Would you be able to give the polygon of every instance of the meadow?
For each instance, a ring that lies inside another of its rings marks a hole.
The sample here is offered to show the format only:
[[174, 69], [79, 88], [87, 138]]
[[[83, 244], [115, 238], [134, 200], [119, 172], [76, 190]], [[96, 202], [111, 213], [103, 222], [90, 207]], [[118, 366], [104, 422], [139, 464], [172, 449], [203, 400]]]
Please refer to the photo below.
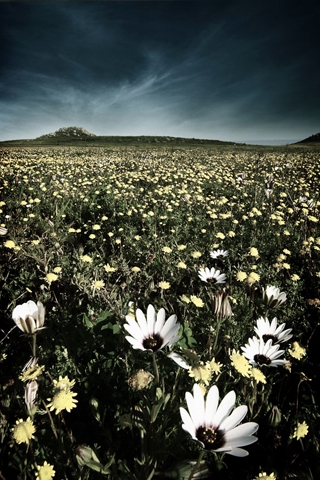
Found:
[[191, 479], [261, 480], [320, 479], [319, 315], [320, 251], [319, 209], [320, 153], [318, 148], [200, 147], [109, 147], [67, 147], [1, 148], [0, 155], [0, 307], [1, 315], [0, 386], [0, 479], [81, 480], [107, 478], [112, 480]]

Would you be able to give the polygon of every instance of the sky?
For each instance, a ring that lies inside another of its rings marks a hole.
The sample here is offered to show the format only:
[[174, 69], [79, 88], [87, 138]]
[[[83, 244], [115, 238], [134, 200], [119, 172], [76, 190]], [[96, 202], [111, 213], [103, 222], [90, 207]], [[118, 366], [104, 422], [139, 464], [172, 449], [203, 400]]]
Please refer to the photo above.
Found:
[[278, 144], [293, 143], [320, 132], [320, 38], [319, 34], [320, 4], [317, 0], [233, 0], [187, 1], [183, 0], [105, 1], [47, 1], [0, 1], [0, 140], [35, 138], [63, 127], [74, 126], [82, 127], [97, 135], [152, 135], [224, 140], [245, 143]]

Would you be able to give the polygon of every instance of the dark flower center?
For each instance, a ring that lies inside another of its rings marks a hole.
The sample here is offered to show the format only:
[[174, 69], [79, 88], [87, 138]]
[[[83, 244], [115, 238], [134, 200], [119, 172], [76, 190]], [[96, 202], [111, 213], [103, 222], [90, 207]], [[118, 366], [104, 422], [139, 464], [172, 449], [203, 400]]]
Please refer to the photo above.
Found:
[[212, 283], [216, 283], [217, 281], [218, 280], [214, 277], [209, 277], [208, 279], [207, 277], [207, 282]]
[[256, 354], [254, 357], [254, 361], [258, 364], [263, 365], [269, 365], [271, 362], [270, 358], [264, 355], [260, 354]]
[[277, 337], [271, 334], [264, 334], [262, 337], [265, 343], [270, 339], [271, 339], [274, 344], [278, 339]]
[[218, 428], [215, 430], [212, 428], [203, 427], [199, 427], [196, 432], [196, 436], [199, 441], [203, 443], [206, 450], [215, 450], [220, 448], [224, 446], [225, 442], [224, 435], [224, 431]]
[[142, 344], [145, 349], [151, 350], [154, 352], [160, 349], [163, 343], [163, 339], [161, 338], [159, 334], [155, 334], [143, 340]]

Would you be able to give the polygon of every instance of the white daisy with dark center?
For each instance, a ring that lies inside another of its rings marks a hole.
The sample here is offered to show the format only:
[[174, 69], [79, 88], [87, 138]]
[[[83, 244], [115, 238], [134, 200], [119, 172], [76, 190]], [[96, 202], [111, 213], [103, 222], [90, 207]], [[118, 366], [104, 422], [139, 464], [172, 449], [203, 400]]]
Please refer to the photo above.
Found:
[[276, 308], [283, 304], [286, 301], [287, 297], [285, 293], [286, 292], [280, 292], [280, 289], [274, 286], [268, 286], [262, 291], [263, 295], [262, 295], [264, 303], [271, 308]]
[[204, 449], [217, 452], [224, 452], [234, 456], [243, 457], [248, 455], [247, 450], [240, 448], [251, 444], [258, 440], [253, 435], [258, 429], [258, 424], [254, 422], [249, 422], [239, 425], [247, 413], [248, 407], [244, 405], [236, 407], [231, 414], [235, 404], [236, 396], [234, 391], [229, 392], [222, 400], [219, 406], [219, 391], [217, 386], [212, 386], [208, 392], [206, 400], [205, 400], [199, 385], [195, 384], [193, 388], [193, 395], [189, 392], [186, 393], [186, 400], [189, 412], [185, 409], [181, 407], [180, 412], [183, 423], [182, 428], [191, 435], [192, 438], [201, 444]]
[[289, 362], [285, 359], [279, 359], [284, 354], [284, 350], [279, 350], [280, 344], [273, 345], [272, 339], [268, 339], [265, 343], [262, 338], [253, 337], [248, 339], [248, 344], [241, 348], [245, 357], [248, 359], [250, 364], [254, 366], [260, 366], [275, 367], [282, 366]]
[[218, 249], [219, 250], [215, 250], [209, 254], [212, 259], [224, 258], [222, 257], [227, 257], [229, 253], [228, 250], [224, 250]]
[[135, 319], [128, 315], [126, 317], [126, 323], [124, 327], [131, 336], [125, 336], [134, 349], [148, 350], [154, 352], [164, 348], [166, 346], [171, 346], [179, 340], [181, 336], [177, 335], [180, 325], [177, 321], [177, 315], [172, 315], [165, 321], [165, 312], [164, 308], [159, 309], [157, 315], [153, 306], [149, 305], [147, 309], [147, 318], [140, 308], [136, 310]]
[[12, 318], [16, 324], [23, 332], [27, 334], [32, 335], [45, 328], [44, 326], [45, 316], [45, 309], [42, 303], [38, 301], [37, 304], [34, 301], [30, 300], [27, 302], [22, 304], [15, 307], [12, 313]]
[[226, 282], [226, 275], [219, 272], [221, 271], [214, 268], [209, 269], [207, 266], [205, 269], [200, 269], [198, 273], [201, 280], [205, 282], [216, 284], [221, 284]]
[[278, 326], [277, 318], [276, 317], [270, 322], [268, 318], [259, 317], [257, 321], [257, 325], [254, 329], [259, 338], [262, 338], [266, 343], [270, 338], [272, 341], [272, 343], [280, 343], [288, 341], [293, 335], [289, 333], [293, 330], [289, 329], [284, 330], [286, 324], [284, 322]]

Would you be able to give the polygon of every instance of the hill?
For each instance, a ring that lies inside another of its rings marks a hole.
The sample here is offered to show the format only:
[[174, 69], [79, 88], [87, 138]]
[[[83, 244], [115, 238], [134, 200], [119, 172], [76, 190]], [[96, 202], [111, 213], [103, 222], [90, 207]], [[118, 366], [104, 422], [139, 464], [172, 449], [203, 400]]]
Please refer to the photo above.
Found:
[[318, 133], [313, 135], [301, 141], [296, 143], [297, 144], [313, 144], [320, 143], [320, 133]]

